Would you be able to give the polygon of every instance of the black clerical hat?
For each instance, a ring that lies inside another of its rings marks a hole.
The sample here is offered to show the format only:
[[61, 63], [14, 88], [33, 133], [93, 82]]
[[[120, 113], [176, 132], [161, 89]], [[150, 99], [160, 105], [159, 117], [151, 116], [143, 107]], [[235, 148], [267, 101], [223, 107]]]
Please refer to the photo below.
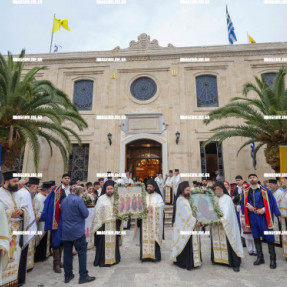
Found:
[[53, 180], [49, 181], [51, 184], [51, 186], [54, 186], [55, 185], [55, 181]]
[[43, 188], [48, 189], [52, 187], [51, 181], [47, 181], [49, 182], [43, 182], [42, 187], [42, 189], [45, 189]]
[[30, 177], [27, 183], [27, 184], [38, 185], [39, 185], [40, 179], [35, 177]]
[[[4, 181], [7, 180], [13, 179], [13, 177], [14, 179], [13, 174], [17, 174], [17, 171], [15, 170], [10, 170], [12, 171], [8, 171], [4, 173], [3, 174]], [[20, 177], [15, 177], [18, 178], [20, 179]]]

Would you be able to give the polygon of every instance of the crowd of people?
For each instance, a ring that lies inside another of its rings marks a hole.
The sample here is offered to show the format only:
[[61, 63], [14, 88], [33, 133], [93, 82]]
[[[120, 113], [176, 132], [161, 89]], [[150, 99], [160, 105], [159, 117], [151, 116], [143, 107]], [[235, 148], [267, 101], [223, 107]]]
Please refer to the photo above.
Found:
[[[40, 184], [40, 178], [31, 177], [26, 181], [13, 176], [17, 171], [3, 172], [4, 183], [0, 187], [0, 249], [1, 253], [0, 286], [22, 286], [26, 280], [26, 273], [33, 269], [35, 262], [46, 260], [49, 256], [53, 256], [53, 271], [60, 274], [64, 267], [64, 282], [68, 283], [74, 278], [73, 267], [73, 256], [77, 254], [79, 262], [79, 284], [94, 281], [95, 277], [89, 275], [87, 268], [87, 249], [95, 247], [94, 266], [106, 267], [118, 264], [121, 260], [120, 247], [124, 238], [124, 228], [131, 229], [131, 220], [122, 220], [115, 216], [115, 184], [134, 184], [130, 172], [126, 169], [124, 177], [112, 177], [100, 178], [94, 182], [83, 183], [77, 179], [72, 179], [68, 173], [63, 174], [60, 185], [56, 185], [55, 181], [45, 181]], [[188, 181], [181, 181], [179, 169], [169, 170], [164, 179], [160, 171], [154, 179], [150, 178], [145, 181], [145, 198], [147, 213], [144, 217], [136, 219], [134, 231], [134, 242], [140, 246], [139, 254], [141, 261], [161, 261], [161, 248], [164, 237], [165, 205], [173, 205], [173, 222], [172, 244], [170, 260], [177, 266], [189, 270], [201, 266], [202, 262], [200, 238], [202, 230], [206, 230], [193, 211], [190, 199], [197, 191], [210, 191], [221, 213], [218, 222], [209, 223], [211, 246], [211, 262], [231, 266], [235, 272], [240, 271], [240, 266], [243, 256], [243, 247], [246, 247], [250, 256], [257, 256], [254, 265], [265, 264], [262, 248], [262, 241], [267, 243], [270, 256], [270, 269], [276, 269], [276, 254], [274, 245], [282, 246], [282, 256], [287, 257], [287, 178], [282, 178], [280, 183], [275, 179], [266, 180], [261, 184], [256, 174], [250, 174], [245, 182], [241, 175], [235, 176], [235, 182], [231, 184], [220, 177], [209, 182], [207, 178], [202, 178], [201, 182], [193, 181], [191, 186]]]

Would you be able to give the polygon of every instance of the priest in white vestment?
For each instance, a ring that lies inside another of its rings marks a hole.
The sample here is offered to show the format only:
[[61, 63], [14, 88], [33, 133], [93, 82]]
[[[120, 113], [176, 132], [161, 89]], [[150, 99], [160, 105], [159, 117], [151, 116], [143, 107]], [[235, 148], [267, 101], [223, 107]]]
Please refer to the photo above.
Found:
[[190, 199], [190, 187], [188, 181], [185, 181], [179, 184], [175, 201], [174, 206], [173, 221], [173, 229], [172, 246], [171, 259], [174, 263], [176, 265], [184, 269], [190, 270], [196, 267], [201, 266], [202, 260], [201, 261], [200, 236], [197, 234], [192, 235], [192, 232], [198, 232], [200, 229], [200, 225], [197, 221], [195, 217], [193, 216], [191, 206], [189, 201]]
[[94, 244], [96, 247], [96, 252], [94, 262], [94, 266], [107, 267], [119, 263], [121, 258], [120, 255], [119, 244], [119, 240], [120, 234], [115, 233], [121, 231], [121, 221], [117, 219], [114, 215], [113, 209], [114, 199], [114, 186], [115, 182], [111, 180], [107, 180], [103, 186], [102, 195], [98, 199], [95, 208], [95, 214], [93, 222], [92, 229], [94, 236]]
[[5, 210], [5, 208], [2, 202], [0, 202], [0, 223], [1, 221], [0, 230], [0, 287], [2, 284], [2, 272], [7, 268], [9, 261], [9, 248], [10, 250], [9, 243], [10, 243], [9, 232], [8, 222]]
[[163, 236], [163, 224], [164, 204], [162, 196], [158, 188], [157, 183], [152, 179], [148, 179], [147, 184], [146, 201], [148, 214], [144, 218], [137, 220], [137, 225], [140, 229], [140, 257], [141, 261], [161, 261], [161, 248]]
[[223, 182], [217, 182], [215, 185], [216, 202], [217, 201], [222, 212], [224, 216], [220, 218], [221, 222], [218, 226], [215, 224], [211, 225], [211, 259], [213, 263], [225, 264], [231, 266], [236, 273], [240, 271], [241, 258], [243, 258], [243, 249], [239, 227], [237, 222], [237, 218], [234, 207], [233, 202], [226, 189]]
[[19, 268], [21, 256], [21, 249], [23, 245], [23, 237], [24, 235], [20, 235], [19, 233], [27, 230], [29, 220], [29, 216], [28, 205], [18, 192], [18, 184], [19, 178], [12, 175], [18, 172], [14, 170], [3, 173], [4, 181], [4, 185], [0, 189], [0, 201], [4, 206], [4, 207], [8, 221], [9, 229], [9, 243], [10, 247], [9, 254], [9, 261], [8, 265], [6, 269], [2, 274], [2, 281], [3, 287], [9, 286], [14, 287], [19, 286], [17, 285], [25, 283], [26, 273], [26, 269], [23, 273]]
[[173, 188], [173, 183], [174, 179], [173, 172], [172, 170], [169, 170], [169, 174], [167, 178], [166, 179], [164, 186], [165, 192], [165, 203], [169, 205], [172, 205], [173, 203], [174, 192]]
[[[28, 181], [22, 188], [18, 190], [18, 192], [24, 199], [27, 202], [29, 210], [29, 215], [30, 219], [29, 221], [27, 231], [31, 234], [25, 235], [23, 237], [23, 245], [22, 256], [27, 256], [27, 262], [25, 262], [27, 271], [32, 270], [34, 266], [34, 259], [35, 239], [37, 231], [37, 222], [36, 222], [34, 209], [33, 202], [33, 198], [39, 185], [40, 179], [34, 177], [30, 177]], [[27, 247], [28, 251], [25, 251]], [[26, 252], [28, 252], [28, 255], [26, 255]]]

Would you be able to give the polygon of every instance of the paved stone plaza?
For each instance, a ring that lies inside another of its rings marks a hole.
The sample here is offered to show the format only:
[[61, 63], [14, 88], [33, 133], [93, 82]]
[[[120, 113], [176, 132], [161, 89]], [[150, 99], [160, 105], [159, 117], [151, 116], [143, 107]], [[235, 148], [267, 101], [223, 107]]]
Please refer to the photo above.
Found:
[[[96, 281], [81, 285], [85, 286], [128, 287], [163, 286], [223, 286], [242, 287], [247, 286], [252, 287], [267, 286], [272, 287], [287, 286], [287, 261], [281, 256], [281, 248], [276, 248], [277, 260], [277, 269], [273, 270], [269, 269], [269, 257], [267, 245], [263, 244], [266, 264], [257, 267], [253, 266], [254, 256], [249, 256], [246, 248], [244, 248], [245, 256], [239, 273], [235, 273], [230, 267], [215, 265], [212, 264], [210, 258], [210, 238], [207, 236], [202, 236], [202, 251], [203, 263], [201, 267], [191, 271], [183, 270], [172, 264], [169, 260], [171, 241], [172, 227], [166, 228], [166, 240], [163, 241], [162, 252], [162, 261], [159, 263], [141, 263], [139, 259], [139, 246], [135, 246], [132, 240], [133, 236], [134, 230], [128, 230], [124, 238], [123, 245], [120, 250], [121, 252], [121, 260], [120, 264], [110, 267], [106, 267], [102, 268], [93, 266], [94, 254], [94, 250], [88, 250], [88, 268], [90, 276], [96, 276]], [[78, 262], [77, 257], [74, 257], [74, 270], [75, 278], [67, 284], [64, 284], [64, 273], [57, 274], [52, 271], [52, 256], [47, 261], [36, 264], [32, 272], [27, 273], [26, 287], [74, 286], [78, 285]]]

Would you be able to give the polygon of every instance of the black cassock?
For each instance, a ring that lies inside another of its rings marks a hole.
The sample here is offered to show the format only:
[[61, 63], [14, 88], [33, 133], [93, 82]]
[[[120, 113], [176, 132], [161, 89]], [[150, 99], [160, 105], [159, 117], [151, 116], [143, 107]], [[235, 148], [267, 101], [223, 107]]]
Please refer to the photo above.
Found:
[[139, 219], [137, 221], [137, 227], [141, 228], [140, 229], [140, 260], [143, 262], [147, 261], [151, 261], [155, 262], [157, 261], [161, 261], [161, 252], [160, 247], [156, 241], [155, 244], [155, 259], [151, 258], [142, 258], [142, 221], [143, 220]]
[[[94, 266], [107, 267], [117, 264], [120, 262], [121, 256], [120, 258], [119, 241], [120, 235], [116, 235], [116, 239], [115, 258], [116, 262], [112, 264], [105, 264], [105, 235], [101, 234], [97, 235], [97, 232], [95, 232], [94, 237], [94, 244], [96, 247], [96, 253], [94, 262]], [[120, 231], [121, 220], [116, 220], [116, 231]], [[97, 230], [99, 231], [105, 231], [105, 225], [104, 223], [102, 227]]]
[[34, 262], [45, 261], [48, 257], [46, 256], [47, 252], [47, 245], [48, 235], [48, 231], [47, 231], [41, 240], [39, 244], [36, 248], [34, 258]]
[[[226, 236], [227, 245], [229, 266], [234, 267], [239, 267], [241, 263], [241, 258], [237, 256], [237, 255], [233, 250], [231, 246], [227, 237]], [[222, 263], [214, 262], [214, 254], [212, 246], [213, 246], [212, 241], [212, 235], [211, 238], [211, 259], [213, 263], [223, 265], [228, 265], [224, 263]]]
[[[176, 257], [176, 262], [174, 262], [174, 264], [181, 268], [183, 268], [189, 270], [190, 270], [196, 267], [194, 265], [193, 254], [192, 235], [191, 235], [185, 247], [181, 253]], [[200, 253], [200, 261], [202, 261], [201, 252]]]

